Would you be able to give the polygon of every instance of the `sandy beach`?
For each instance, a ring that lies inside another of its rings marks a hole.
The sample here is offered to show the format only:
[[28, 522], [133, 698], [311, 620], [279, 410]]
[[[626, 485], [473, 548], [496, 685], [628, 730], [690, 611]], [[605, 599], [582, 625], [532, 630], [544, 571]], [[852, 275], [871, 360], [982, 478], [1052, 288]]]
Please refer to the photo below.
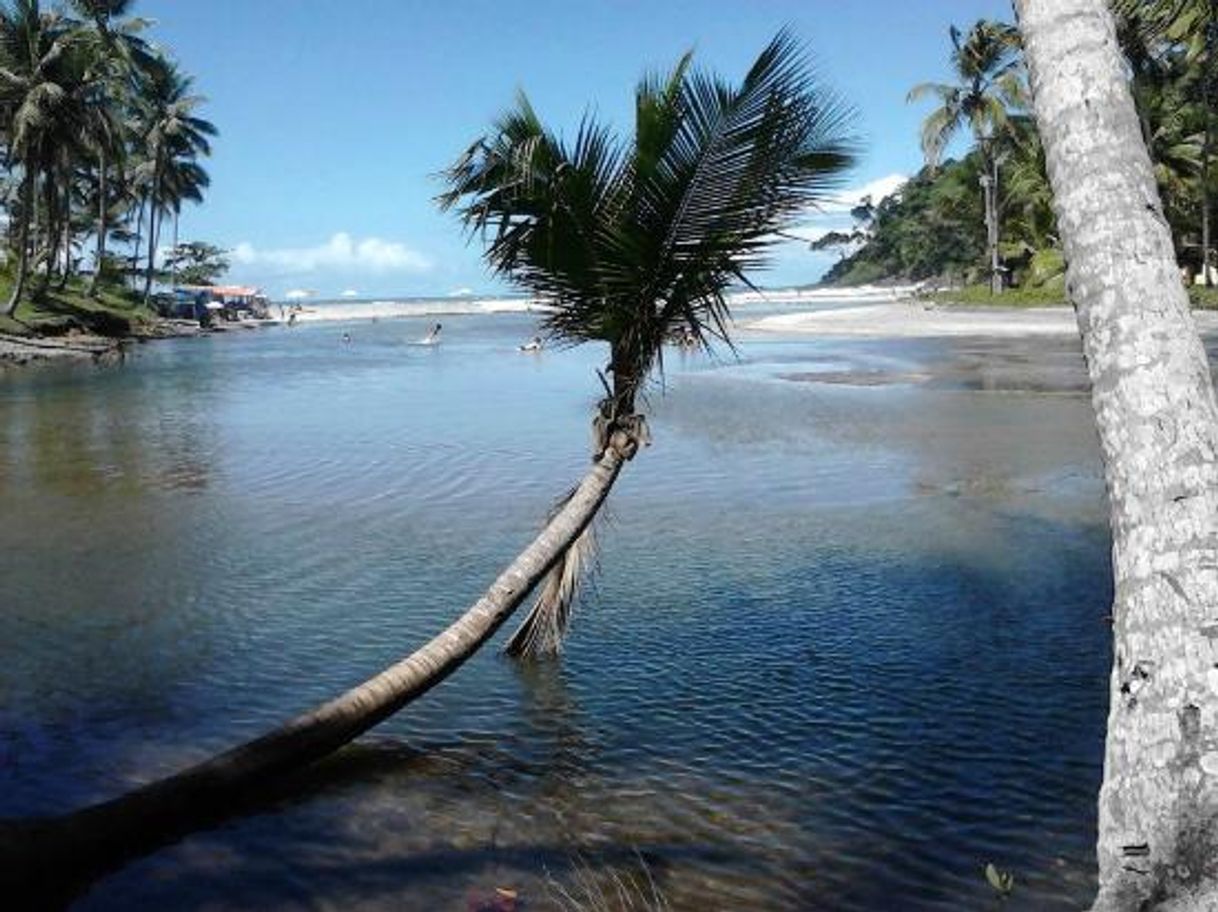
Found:
[[[1031, 309], [999, 308], [973, 309], [942, 306], [920, 301], [899, 300], [860, 304], [856, 306], [773, 315], [742, 324], [741, 328], [750, 331], [878, 338], [902, 338], [976, 336], [1002, 337], [1013, 336], [1075, 336], [1078, 331], [1073, 310], [1068, 307], [1051, 307]], [[1206, 333], [1218, 332], [1218, 313], [1201, 311], [1195, 313], [1199, 330]], [[839, 298], [854, 297], [843, 293]]]
[[1073, 311], [1068, 307], [1025, 310], [996, 308], [983, 310], [940, 307], [931, 303], [905, 300], [862, 304], [841, 309], [800, 312], [770, 316], [745, 324], [744, 329], [772, 332], [843, 336], [884, 337], [1041, 335], [1065, 335], [1077, 332]]

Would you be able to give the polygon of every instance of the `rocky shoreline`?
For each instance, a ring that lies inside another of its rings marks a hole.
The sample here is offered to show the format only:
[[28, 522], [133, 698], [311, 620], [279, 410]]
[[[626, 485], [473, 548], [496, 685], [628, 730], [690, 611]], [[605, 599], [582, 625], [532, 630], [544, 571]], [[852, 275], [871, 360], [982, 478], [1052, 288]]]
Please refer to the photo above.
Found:
[[140, 343], [155, 339], [189, 337], [209, 333], [192, 321], [160, 320], [154, 323], [144, 324], [123, 336], [108, 336], [75, 329], [61, 335], [22, 335], [0, 332], [0, 371], [10, 368], [44, 364], [82, 363], [108, 363], [121, 360], [125, 350], [131, 343]]

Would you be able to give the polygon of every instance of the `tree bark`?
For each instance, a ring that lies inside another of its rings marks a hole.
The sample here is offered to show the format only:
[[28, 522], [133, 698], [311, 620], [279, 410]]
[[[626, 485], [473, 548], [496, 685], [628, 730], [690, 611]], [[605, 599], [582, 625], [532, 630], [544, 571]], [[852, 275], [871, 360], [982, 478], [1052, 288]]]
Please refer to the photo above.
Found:
[[989, 187], [990, 234], [989, 239], [991, 278], [991, 292], [997, 296], [1003, 292], [1004, 284], [999, 253], [999, 167], [996, 154], [991, 165], [991, 171]]
[[1113, 20], [1103, 0], [1015, 0], [1067, 264], [1067, 288], [1076, 310], [1091, 382], [1109, 500], [1115, 584], [1113, 611], [1114, 655], [1098, 839], [1099, 889], [1094, 909], [1212, 910], [1218, 907], [1218, 408], [1206, 358], [1177, 269], [1172, 241], [1119, 56]]
[[87, 294], [92, 298], [96, 293], [99, 285], [101, 272], [106, 250], [107, 218], [108, 213], [107, 202], [107, 179], [108, 163], [104, 143], [99, 151], [99, 196], [94, 270], [89, 283]]
[[1001, 294], [1003, 286], [998, 248], [999, 236], [997, 206], [997, 189], [998, 169], [997, 158], [989, 144], [992, 140], [983, 139], [980, 144], [982, 149], [982, 177], [980, 181], [983, 190], [984, 218], [986, 233], [986, 249], [989, 266], [991, 294]]
[[65, 175], [65, 185], [63, 197], [62, 247], [64, 259], [59, 285], [60, 290], [66, 289], [72, 270], [72, 251], [71, 194], [70, 177]]
[[41, 286], [44, 291], [49, 287], [52, 280], [55, 260], [57, 256], [58, 242], [57, 208], [55, 196], [55, 170], [53, 164], [47, 166], [44, 171], [43, 204], [44, 204], [45, 228], [44, 246], [45, 250], [45, 260]]
[[70, 883], [73, 876], [85, 879], [197, 826], [223, 816], [224, 811], [283, 774], [327, 756], [438, 684], [474, 654], [500, 627], [594, 517], [628, 457], [611, 447], [603, 453], [561, 510], [555, 514], [540, 534], [493, 583], [487, 593], [444, 631], [401, 661], [333, 700], [300, 715], [274, 731], [167, 778], [159, 780], [110, 801], [49, 821], [6, 822], [0, 829], [0, 896], [33, 895], [48, 889], [69, 893], [81, 883]]
[[157, 238], [157, 200], [161, 170], [158, 162], [154, 167], [153, 177], [149, 197], [149, 234], [148, 259], [143, 296], [143, 302], [146, 308], [149, 304], [155, 265], [155, 249]]
[[32, 171], [27, 169], [22, 182], [22, 196], [17, 247], [17, 269], [9, 299], [6, 306], [5, 314], [10, 317], [14, 315], [20, 302], [27, 279], [29, 259], [29, 239], [34, 191], [34, 176]]

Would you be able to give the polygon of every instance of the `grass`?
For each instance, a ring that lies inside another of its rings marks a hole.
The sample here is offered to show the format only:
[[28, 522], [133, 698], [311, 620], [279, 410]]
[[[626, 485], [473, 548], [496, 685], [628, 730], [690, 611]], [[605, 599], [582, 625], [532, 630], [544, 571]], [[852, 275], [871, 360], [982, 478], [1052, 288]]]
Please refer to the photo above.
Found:
[[[18, 306], [15, 317], [0, 316], [0, 333], [27, 336], [59, 336], [74, 330], [112, 337], [138, 336], [149, 330], [157, 319], [156, 313], [144, 306], [139, 296], [120, 286], [103, 284], [93, 298], [88, 295], [86, 280], [72, 279], [62, 291], [53, 285], [43, 293], [37, 290], [37, 281]], [[7, 301], [12, 285], [10, 276], [0, 276], [0, 301]]]
[[1194, 309], [1201, 310], [1218, 310], [1218, 287], [1213, 287], [1207, 288], [1200, 286], [1194, 286], [1189, 289], [1191, 303]]
[[[1067, 305], [1066, 297], [1060, 289], [1046, 288], [1008, 288], [1000, 295], [992, 295], [987, 285], [969, 285], [961, 288], [934, 292], [928, 297], [938, 304], [948, 306], [1020, 308], [1031, 308]], [[1208, 288], [1193, 286], [1188, 289], [1192, 308], [1200, 310], [1218, 310], [1218, 287]]]
[[670, 912], [671, 907], [659, 889], [645, 858], [636, 850], [637, 865], [629, 865], [622, 871], [598, 866], [577, 852], [573, 859], [574, 883], [568, 888], [547, 873], [547, 890], [562, 912]]
[[1054, 306], [1064, 306], [1067, 302], [1061, 289], [1047, 288], [1008, 288], [999, 295], [992, 294], [988, 285], [977, 284], [964, 286], [960, 288], [934, 292], [929, 297], [936, 303], [949, 306], [1021, 308], [1032, 308]]

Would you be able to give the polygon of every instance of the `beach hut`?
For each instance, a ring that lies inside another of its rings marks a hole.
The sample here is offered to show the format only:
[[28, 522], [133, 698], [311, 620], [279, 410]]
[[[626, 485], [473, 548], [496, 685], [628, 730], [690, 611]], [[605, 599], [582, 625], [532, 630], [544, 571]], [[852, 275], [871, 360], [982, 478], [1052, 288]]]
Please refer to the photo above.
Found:
[[201, 297], [205, 305], [218, 304], [220, 307], [207, 307], [216, 312], [225, 320], [234, 321], [245, 319], [266, 319], [269, 315], [269, 301], [259, 288], [250, 286], [230, 285], [212, 285], [210, 286], [180, 286], [175, 289], [175, 294], [180, 292], [187, 296], [192, 296], [197, 300]]

